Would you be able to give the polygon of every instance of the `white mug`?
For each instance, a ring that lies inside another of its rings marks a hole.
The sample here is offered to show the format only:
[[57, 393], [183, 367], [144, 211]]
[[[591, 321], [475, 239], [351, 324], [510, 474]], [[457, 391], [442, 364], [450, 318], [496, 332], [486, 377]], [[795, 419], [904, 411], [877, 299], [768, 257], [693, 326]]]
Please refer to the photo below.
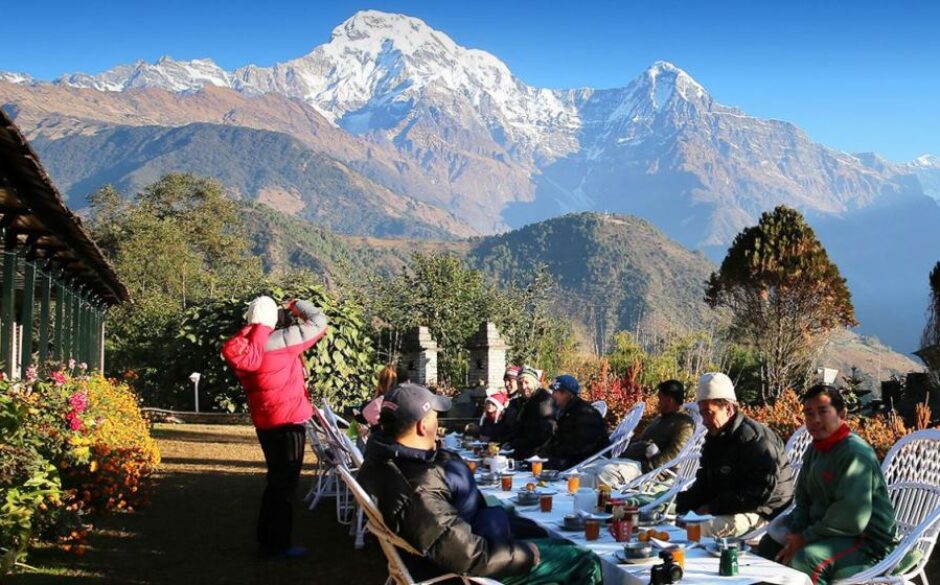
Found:
[[497, 455], [486, 459], [486, 463], [493, 473], [499, 473], [506, 470], [515, 470], [515, 461], [502, 455]]

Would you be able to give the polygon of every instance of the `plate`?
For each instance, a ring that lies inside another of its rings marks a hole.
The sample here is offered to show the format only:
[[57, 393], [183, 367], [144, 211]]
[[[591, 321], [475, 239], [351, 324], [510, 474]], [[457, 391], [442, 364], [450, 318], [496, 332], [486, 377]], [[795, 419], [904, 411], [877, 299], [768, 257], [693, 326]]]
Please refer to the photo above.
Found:
[[538, 499], [533, 502], [520, 503], [517, 496], [513, 496], [509, 499], [515, 506], [530, 507], [539, 506], [540, 503]]
[[660, 560], [657, 553], [648, 557], [640, 558], [627, 558], [622, 550], [618, 550], [613, 553], [615, 557], [620, 563], [633, 564], [635, 565], [640, 564], [652, 564]]
[[582, 524], [576, 528], [574, 527], [570, 527], [566, 525], [564, 521], [557, 522], [557, 525], [561, 530], [568, 532], [583, 532], [584, 528], [583, 524]]
[[537, 478], [540, 481], [551, 482], [561, 480], [559, 479], [563, 479], [557, 471], [556, 472], [548, 475], [544, 472], [540, 474]]
[[[703, 546], [703, 548], [712, 556], [717, 557], [721, 557], [721, 552], [718, 547], [718, 543], [714, 542]], [[751, 549], [746, 543], [740, 543], [738, 547], [738, 555], [743, 556], [749, 553]]]

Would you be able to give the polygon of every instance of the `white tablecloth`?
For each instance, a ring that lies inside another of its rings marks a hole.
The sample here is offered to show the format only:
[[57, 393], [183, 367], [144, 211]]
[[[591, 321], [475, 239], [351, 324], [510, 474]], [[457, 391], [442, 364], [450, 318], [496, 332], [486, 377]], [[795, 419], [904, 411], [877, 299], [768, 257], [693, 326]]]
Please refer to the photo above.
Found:
[[[542, 513], [537, 504], [530, 506], [515, 506], [518, 513], [535, 521], [542, 526], [554, 537], [564, 538], [582, 546], [592, 549], [601, 559], [605, 585], [648, 585], [650, 566], [659, 562], [641, 565], [620, 564], [613, 554], [622, 549], [622, 544], [617, 542], [606, 528], [602, 526], [599, 540], [589, 542], [585, 540], [583, 531], [574, 532], [563, 530], [561, 526], [564, 516], [573, 512], [573, 497], [566, 493], [566, 485], [563, 480], [549, 484], [559, 492], [554, 496], [552, 512]], [[784, 585], [812, 585], [809, 577], [805, 574], [771, 561], [759, 557], [753, 553], [739, 556], [739, 575], [732, 577], [722, 577], [718, 575], [719, 559], [710, 555], [700, 547], [687, 552], [682, 583], [686, 585], [706, 585], [716, 583], [732, 585], [746, 585], [763, 582]], [[528, 472], [515, 473], [512, 492], [502, 491], [499, 486], [482, 488], [482, 492], [512, 504], [512, 499], [518, 489], [523, 488], [527, 482], [535, 481]], [[671, 540], [685, 539], [685, 530], [669, 525], [664, 525], [656, 528], [669, 532]]]

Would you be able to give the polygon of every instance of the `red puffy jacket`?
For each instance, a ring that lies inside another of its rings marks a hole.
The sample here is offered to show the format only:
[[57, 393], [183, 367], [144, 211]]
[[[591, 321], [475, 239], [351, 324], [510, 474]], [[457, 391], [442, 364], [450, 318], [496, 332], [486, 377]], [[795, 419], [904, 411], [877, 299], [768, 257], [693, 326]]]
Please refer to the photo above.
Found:
[[258, 324], [248, 324], [223, 344], [222, 355], [241, 383], [247, 394], [249, 410], [255, 427], [263, 430], [287, 424], [303, 423], [311, 417], [313, 412], [305, 382], [305, 368], [300, 355], [323, 337], [327, 330], [326, 316], [310, 302], [297, 300], [293, 309], [303, 321], [299, 324], [277, 330]]

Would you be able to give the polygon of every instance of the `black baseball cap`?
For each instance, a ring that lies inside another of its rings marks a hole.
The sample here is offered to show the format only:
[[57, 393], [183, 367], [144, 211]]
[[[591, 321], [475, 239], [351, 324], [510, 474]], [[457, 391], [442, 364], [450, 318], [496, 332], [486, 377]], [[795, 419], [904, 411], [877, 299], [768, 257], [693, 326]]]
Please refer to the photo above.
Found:
[[660, 383], [657, 388], [658, 392], [665, 394], [671, 397], [680, 404], [684, 403], [685, 397], [685, 388], [683, 384], [676, 380], [672, 379]]
[[447, 412], [453, 406], [450, 398], [432, 393], [428, 388], [414, 383], [407, 382], [398, 385], [387, 392], [383, 397], [382, 410], [391, 412], [401, 423], [414, 424], [426, 417], [431, 410], [439, 412]]

